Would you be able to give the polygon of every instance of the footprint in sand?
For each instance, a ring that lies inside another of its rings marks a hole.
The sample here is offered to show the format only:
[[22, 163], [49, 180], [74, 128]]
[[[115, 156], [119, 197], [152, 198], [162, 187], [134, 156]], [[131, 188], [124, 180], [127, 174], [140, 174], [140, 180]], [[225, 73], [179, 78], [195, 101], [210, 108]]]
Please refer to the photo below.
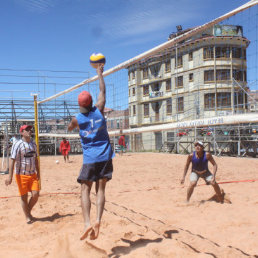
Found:
[[50, 254], [50, 258], [62, 257], [63, 258], [75, 258], [77, 257], [73, 256], [70, 250], [70, 246], [69, 242], [68, 237], [66, 234], [63, 238], [59, 237], [56, 243], [52, 254]]

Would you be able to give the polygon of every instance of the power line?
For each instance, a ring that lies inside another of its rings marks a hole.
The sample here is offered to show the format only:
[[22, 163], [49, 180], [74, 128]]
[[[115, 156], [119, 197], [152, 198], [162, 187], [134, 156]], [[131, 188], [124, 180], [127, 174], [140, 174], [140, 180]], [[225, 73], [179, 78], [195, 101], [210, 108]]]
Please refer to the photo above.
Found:
[[42, 82], [0, 82], [0, 84], [19, 85], [17, 84], [22, 85], [72, 85], [72, 83], [58, 83], [52, 82], [54, 83]]
[[0, 68], [1, 71], [23, 71], [42, 72], [42, 71], [47, 72], [63, 73], [80, 73], [85, 74], [85, 73], [89, 74], [89, 72], [81, 71], [59, 71], [53, 70], [37, 69], [20, 69], [4, 68]]
[[70, 78], [81, 79], [85, 79], [85, 77], [68, 76], [63, 76], [61, 77], [57, 76], [53, 76], [37, 75], [32, 76], [28, 75], [13, 75], [7, 74], [9, 75], [4, 74], [0, 74], [1, 77], [15, 77], [30, 78], [51, 78], [66, 79]]

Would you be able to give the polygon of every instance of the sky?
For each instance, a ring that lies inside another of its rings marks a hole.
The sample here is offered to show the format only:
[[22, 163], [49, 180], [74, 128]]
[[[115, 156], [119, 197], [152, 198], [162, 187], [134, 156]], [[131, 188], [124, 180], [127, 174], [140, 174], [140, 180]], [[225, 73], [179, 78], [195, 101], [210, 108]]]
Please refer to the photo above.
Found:
[[[0, 82], [28, 81], [28, 78], [14, 78], [19, 75], [33, 76], [35, 71], [39, 74], [45, 71], [65, 71], [62, 76], [72, 75], [69, 71], [79, 71], [84, 73], [72, 73], [74, 77], [68, 84], [78, 83], [90, 76], [95, 75], [95, 71], [89, 66], [89, 55], [100, 52], [106, 55], [106, 70], [140, 54], [166, 41], [170, 33], [176, 32], [176, 25], [182, 25], [183, 29], [204, 24], [238, 7], [247, 2], [242, 0], [147, 0], [46, 0], [0, 0], [0, 6]], [[1, 83], [0, 90], [7, 90], [20, 88], [24, 90], [24, 85], [7, 84]], [[3, 76], [12, 73], [13, 77], [8, 78]], [[57, 79], [52, 77], [53, 82]]]

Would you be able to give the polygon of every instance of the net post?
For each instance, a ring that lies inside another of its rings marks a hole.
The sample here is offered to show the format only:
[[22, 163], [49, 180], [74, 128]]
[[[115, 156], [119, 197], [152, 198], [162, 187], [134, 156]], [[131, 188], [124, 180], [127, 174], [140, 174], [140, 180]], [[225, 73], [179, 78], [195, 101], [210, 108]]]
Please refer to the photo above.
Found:
[[35, 139], [37, 147], [37, 154], [38, 152], [37, 158], [38, 162], [38, 166], [39, 172], [38, 170], [39, 178], [40, 178], [39, 181], [39, 188], [41, 191], [41, 184], [40, 167], [40, 161], [39, 144], [39, 139], [38, 122], [38, 107], [37, 98], [37, 94], [33, 94], [34, 100], [34, 115], [35, 123], [34, 121], [35, 135]]

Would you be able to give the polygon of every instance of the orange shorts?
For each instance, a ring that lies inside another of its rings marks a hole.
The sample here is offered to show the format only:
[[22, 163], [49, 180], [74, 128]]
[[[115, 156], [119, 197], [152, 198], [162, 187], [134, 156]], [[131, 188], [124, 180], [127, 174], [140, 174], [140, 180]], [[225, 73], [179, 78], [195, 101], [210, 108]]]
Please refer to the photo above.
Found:
[[67, 156], [69, 152], [69, 150], [67, 149], [63, 149], [62, 151], [62, 155], [65, 156]]
[[18, 187], [19, 192], [21, 196], [27, 194], [28, 192], [35, 191], [39, 191], [39, 182], [37, 178], [37, 174], [35, 173], [31, 175], [20, 175], [16, 174], [16, 180]]

